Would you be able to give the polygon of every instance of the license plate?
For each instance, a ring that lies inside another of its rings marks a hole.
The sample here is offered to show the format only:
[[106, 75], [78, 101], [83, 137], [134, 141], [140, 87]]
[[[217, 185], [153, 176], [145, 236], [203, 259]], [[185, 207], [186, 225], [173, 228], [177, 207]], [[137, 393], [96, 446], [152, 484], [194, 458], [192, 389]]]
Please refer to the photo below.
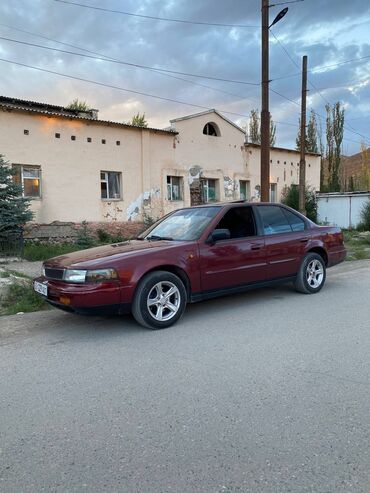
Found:
[[47, 285], [36, 281], [34, 283], [34, 290], [42, 295], [47, 297], [48, 291]]

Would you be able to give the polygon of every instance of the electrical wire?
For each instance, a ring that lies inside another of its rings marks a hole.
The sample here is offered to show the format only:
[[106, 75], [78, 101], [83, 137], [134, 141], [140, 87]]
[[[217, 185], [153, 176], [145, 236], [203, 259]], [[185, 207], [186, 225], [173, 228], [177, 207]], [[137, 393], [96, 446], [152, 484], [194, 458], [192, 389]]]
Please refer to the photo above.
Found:
[[[283, 50], [294, 65], [299, 69], [300, 69], [299, 65], [296, 62], [292, 57], [284, 45], [275, 35], [271, 29], [270, 30], [270, 31]], [[325, 98], [317, 87], [308, 78], [308, 83], [309, 83], [311, 87], [313, 87], [317, 94], [322, 98], [325, 103], [325, 104], [330, 105], [330, 103], [327, 98]], [[352, 127], [352, 129], [345, 126], [344, 125], [344, 129], [361, 137], [366, 141], [370, 141], [370, 137], [368, 137], [358, 132]], [[293, 101], [279, 93], [278, 92], [279, 95], [292, 102]], [[318, 115], [318, 113], [313, 110], [316, 115]], [[296, 104], [296, 102], [293, 103]]]
[[18, 44], [35, 47], [51, 51], [56, 51], [61, 53], [73, 55], [96, 60], [109, 62], [153, 71], [161, 73], [161, 72], [187, 76], [198, 78], [224, 82], [229, 82], [237, 84], [256, 86], [260, 86], [260, 83], [227, 79], [198, 74], [194, 74], [190, 73], [171, 70], [159, 68], [123, 61], [103, 55], [104, 56], [98, 56], [90, 55], [59, 49], [38, 44], [14, 39], [0, 36], [0, 39]]
[[66, 0], [53, 0], [56, 2], [79, 7], [110, 13], [118, 14], [140, 18], [148, 19], [153, 20], [170, 22], [206, 26], [223, 27], [234, 28], [260, 28], [260, 26], [252, 25], [224, 24], [226, 23], [216, 23], [197, 21], [193, 21], [181, 19], [160, 17], [133, 13], [124, 11], [94, 6]]
[[[100, 86], [122, 91], [139, 95], [164, 101], [195, 107], [201, 109], [208, 110], [212, 110], [213, 108], [188, 102], [160, 96], [153, 94], [143, 92], [125, 88], [118, 86], [112, 85], [93, 80], [62, 73], [39, 67], [1, 58], [0, 57], [0, 61], [3, 62], [31, 69], [51, 74], [70, 79], [84, 82], [89, 83]], [[219, 109], [218, 111], [228, 114], [242, 117], [249, 118], [249, 115]]]

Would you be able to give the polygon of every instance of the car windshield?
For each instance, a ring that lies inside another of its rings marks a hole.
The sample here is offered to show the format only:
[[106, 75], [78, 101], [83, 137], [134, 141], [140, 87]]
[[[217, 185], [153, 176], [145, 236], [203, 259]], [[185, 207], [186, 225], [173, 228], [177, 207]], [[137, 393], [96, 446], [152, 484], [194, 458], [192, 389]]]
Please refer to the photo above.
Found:
[[166, 217], [146, 231], [140, 235], [138, 239], [157, 240], [157, 239], [176, 240], [194, 240], [199, 239], [204, 230], [210, 222], [216, 215], [221, 208], [217, 206], [211, 206], [209, 207], [204, 207], [184, 209], [178, 210]]

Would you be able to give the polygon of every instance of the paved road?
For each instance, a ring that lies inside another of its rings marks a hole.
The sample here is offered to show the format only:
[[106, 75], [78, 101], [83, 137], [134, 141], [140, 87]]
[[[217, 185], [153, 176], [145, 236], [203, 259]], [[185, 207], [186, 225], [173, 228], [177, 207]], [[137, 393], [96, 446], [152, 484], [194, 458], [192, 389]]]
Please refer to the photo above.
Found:
[[370, 492], [370, 262], [343, 264], [329, 272], [326, 287], [319, 295], [309, 296], [295, 293], [289, 286], [259, 291], [191, 306], [179, 324], [169, 330], [154, 332], [139, 327], [129, 318], [85, 318], [54, 311], [0, 319], [0, 492], [119, 492], [162, 493], [318, 492], [323, 493]]

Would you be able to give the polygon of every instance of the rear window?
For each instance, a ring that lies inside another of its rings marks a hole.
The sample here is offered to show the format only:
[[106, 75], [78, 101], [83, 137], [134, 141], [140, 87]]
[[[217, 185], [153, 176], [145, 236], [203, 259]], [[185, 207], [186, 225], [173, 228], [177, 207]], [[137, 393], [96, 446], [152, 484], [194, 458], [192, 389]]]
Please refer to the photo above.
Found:
[[302, 219], [292, 212], [286, 209], [283, 209], [284, 213], [287, 217], [290, 225], [293, 231], [303, 231], [305, 228], [305, 223]]
[[287, 217], [284, 213], [281, 207], [275, 206], [259, 206], [258, 209], [262, 220], [263, 226], [263, 230], [265, 235], [270, 235], [284, 233], [289, 232], [293, 232]]

